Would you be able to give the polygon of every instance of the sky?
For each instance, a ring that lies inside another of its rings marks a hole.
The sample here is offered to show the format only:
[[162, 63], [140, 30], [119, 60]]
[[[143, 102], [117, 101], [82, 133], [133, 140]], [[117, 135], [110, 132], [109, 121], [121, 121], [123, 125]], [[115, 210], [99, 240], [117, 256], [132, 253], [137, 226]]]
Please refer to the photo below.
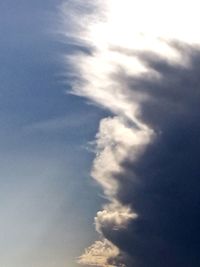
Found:
[[199, 267], [200, 214], [199, 209], [200, 200], [199, 163], [200, 70], [199, 7], [198, 0], [181, 0], [163, 2], [156, 0], [145, 1], [121, 0], [68, 0], [20, 1], [2, 0], [0, 4], [0, 95], [0, 143], [1, 147], [0, 162], [0, 225], [2, 232], [0, 239], [0, 265], [4, 267], [72, 267], [85, 266], [108, 267]]
[[82, 252], [85, 246], [90, 244], [96, 235], [93, 226], [93, 218], [100, 203], [99, 190], [90, 179], [89, 171], [93, 155], [88, 148], [88, 142], [92, 141], [98, 127], [98, 121], [105, 113], [80, 98], [68, 93], [69, 88], [65, 76], [65, 66], [60, 58], [65, 52], [70, 53], [74, 48], [63, 43], [61, 36], [55, 32], [59, 22], [59, 9], [60, 1], [29, 1], [21, 0], [17, 1], [3, 0], [0, 3], [0, 93], [0, 125], [0, 212], [1, 216], [0, 225], [1, 230], [0, 245], [0, 266], [7, 267], [76, 267], [76, 259]]

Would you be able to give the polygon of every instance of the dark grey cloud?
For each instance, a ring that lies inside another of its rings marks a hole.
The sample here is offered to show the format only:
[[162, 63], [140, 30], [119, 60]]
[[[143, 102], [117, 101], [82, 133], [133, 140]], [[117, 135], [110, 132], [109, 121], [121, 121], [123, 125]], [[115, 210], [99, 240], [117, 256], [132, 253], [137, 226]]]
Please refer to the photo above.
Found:
[[147, 146], [142, 155], [136, 160], [125, 159], [121, 165], [123, 171], [119, 174], [114, 175], [119, 185], [116, 199], [124, 205], [129, 205], [138, 214], [138, 218], [132, 220], [126, 228], [117, 230], [106, 224], [101, 225], [101, 230], [104, 236], [120, 249], [121, 253], [118, 258], [108, 260], [114, 265], [119, 266], [118, 262], [123, 263], [128, 267], [197, 267], [200, 263], [200, 183], [199, 175], [200, 163], [199, 151], [200, 147], [200, 50], [195, 47], [180, 45], [176, 47], [182, 55], [183, 60], [187, 59], [188, 64], [174, 64], [151, 53], [138, 54], [139, 59], [146, 65], [160, 76], [159, 80], [152, 75], [133, 77], [121, 71], [116, 75], [121, 83], [125, 83], [133, 93], [144, 94], [148, 96], [141, 105], [140, 118], [144, 123], [154, 129], [156, 134], [153, 142]]

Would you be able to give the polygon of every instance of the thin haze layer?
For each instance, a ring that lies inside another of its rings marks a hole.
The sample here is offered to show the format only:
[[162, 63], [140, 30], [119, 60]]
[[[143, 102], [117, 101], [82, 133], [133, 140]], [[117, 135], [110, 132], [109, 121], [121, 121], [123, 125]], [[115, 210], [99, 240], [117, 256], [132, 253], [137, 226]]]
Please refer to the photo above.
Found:
[[[196, 29], [198, 22], [198, 1], [148, 1], [117, 0], [81, 1], [69, 1], [62, 6], [63, 17], [66, 21], [64, 33], [68, 41], [80, 47], [80, 53], [66, 56], [66, 60], [71, 63], [73, 80], [72, 87], [73, 93], [86, 98], [98, 105], [109, 110], [114, 115], [101, 120], [98, 132], [96, 136], [96, 156], [92, 169], [92, 176], [102, 187], [108, 202], [95, 218], [95, 224], [101, 240], [96, 242], [86, 250], [79, 260], [81, 264], [106, 267], [111, 266], [134, 266], [139, 267], [153, 266], [165, 266], [156, 255], [163, 255], [167, 258], [168, 245], [175, 240], [168, 240], [162, 232], [170, 230], [164, 225], [155, 229], [152, 225], [159, 216], [160, 211], [156, 205], [156, 201], [163, 201], [163, 210], [165, 214], [171, 213], [169, 206], [161, 196], [174, 186], [171, 200], [179, 207], [174, 198], [183, 193], [186, 188], [179, 192], [178, 186], [181, 173], [176, 173], [177, 167], [171, 169], [173, 178], [167, 179], [169, 170], [162, 166], [162, 155], [166, 156], [166, 163], [173, 163], [174, 159], [170, 162], [168, 155], [175, 152], [177, 163], [184, 161], [177, 151], [164, 150], [167, 142], [172, 142], [179, 131], [184, 130], [188, 120], [196, 125], [199, 102], [199, 95], [197, 75], [198, 50], [193, 46], [200, 41]], [[187, 266], [179, 258], [181, 254], [181, 247], [177, 243], [172, 252], [171, 261], [168, 261], [168, 266]], [[148, 156], [155, 151], [157, 155], [152, 163]], [[191, 199], [191, 210], [198, 203]], [[188, 257], [197, 260], [195, 252]], [[199, 218], [196, 213], [192, 213], [195, 219]], [[171, 140], [168, 134], [171, 129], [172, 135]], [[197, 183], [194, 174], [193, 185]], [[151, 247], [156, 249], [151, 254]], [[153, 216], [149, 214], [151, 207]], [[146, 244], [145, 238], [151, 243]], [[195, 188], [199, 189], [199, 182]], [[181, 239], [184, 232], [180, 232]], [[163, 182], [164, 188], [159, 184]], [[177, 123], [181, 125], [179, 130]]]

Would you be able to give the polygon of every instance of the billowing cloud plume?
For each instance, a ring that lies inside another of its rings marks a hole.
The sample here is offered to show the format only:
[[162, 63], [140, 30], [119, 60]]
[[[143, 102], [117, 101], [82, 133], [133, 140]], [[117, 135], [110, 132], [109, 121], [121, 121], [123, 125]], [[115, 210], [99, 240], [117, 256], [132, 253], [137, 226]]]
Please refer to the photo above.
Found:
[[107, 240], [105, 239], [104, 239], [100, 241], [97, 241], [90, 247], [85, 251], [84, 255], [82, 255], [79, 259], [79, 263], [81, 264], [94, 266], [105, 267], [110, 266], [108, 267], [113, 267], [113, 265], [108, 263], [107, 259], [109, 258], [118, 257], [119, 253], [119, 251], [117, 247], [116, 247]]
[[198, 19], [198, 1], [168, 1], [164, 3], [156, 0], [146, 1], [119, 0], [91, 1], [69, 1], [61, 8], [66, 19], [70, 20], [72, 27], [67, 22], [65, 34], [68, 39], [80, 48], [78, 52], [71, 55], [67, 55], [66, 60], [71, 63], [73, 76], [72, 87], [73, 93], [86, 98], [98, 105], [110, 111], [113, 116], [101, 120], [96, 139], [96, 154], [91, 173], [93, 178], [101, 185], [108, 202], [95, 218], [95, 224], [101, 240], [96, 242], [86, 250], [79, 260], [81, 264], [103, 267], [113, 266], [142, 267], [196, 267], [200, 263], [199, 248], [200, 232], [199, 228], [200, 222], [199, 206], [200, 202], [199, 157], [200, 141], [200, 114], [200, 51], [197, 46], [200, 40], [196, 30]]

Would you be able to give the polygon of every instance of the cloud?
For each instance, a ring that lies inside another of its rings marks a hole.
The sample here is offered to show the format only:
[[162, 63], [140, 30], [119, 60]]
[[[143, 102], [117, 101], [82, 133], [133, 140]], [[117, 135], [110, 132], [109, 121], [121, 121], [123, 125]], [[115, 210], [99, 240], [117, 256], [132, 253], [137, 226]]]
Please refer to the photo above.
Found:
[[129, 86], [141, 90], [145, 90], [149, 95], [149, 100], [141, 105], [140, 119], [151, 127], [155, 129], [155, 136], [153, 142], [147, 146], [142, 155], [135, 162], [127, 156], [120, 165], [121, 173], [117, 174], [112, 173], [118, 182], [118, 192], [116, 198], [123, 205], [131, 207], [138, 216], [130, 222], [127, 227], [116, 232], [108, 225], [103, 228], [104, 237], [112, 241], [116, 246], [129, 255], [129, 262], [127, 266], [162, 266], [197, 266], [200, 261], [199, 254], [199, 245], [200, 236], [199, 225], [200, 221], [199, 204], [200, 183], [199, 178], [199, 159], [198, 155], [200, 146], [199, 138], [200, 130], [199, 123], [200, 105], [200, 81], [199, 77], [200, 63], [200, 51], [193, 48], [185, 51], [186, 55], [190, 55], [190, 66], [183, 68], [179, 66], [171, 65], [157, 57], [150, 61], [147, 56], [148, 64], [160, 71], [161, 79], [157, 80], [148, 77], [132, 78], [124, 77]]
[[79, 114], [69, 114], [64, 117], [58, 117], [33, 123], [30, 125], [24, 127], [25, 131], [30, 132], [56, 132], [66, 130], [75, 129], [82, 126], [88, 124], [86, 123], [90, 123], [90, 121], [96, 119], [97, 115], [95, 114], [87, 114], [82, 112], [82, 116], [80, 118]]
[[92, 175], [102, 186], [106, 195], [112, 198], [116, 193], [118, 189], [118, 182], [114, 178], [112, 174], [122, 173], [122, 170], [120, 164], [130, 151], [135, 150], [134, 155], [132, 152], [132, 159], [136, 157], [140, 153], [141, 153], [145, 146], [149, 141], [152, 134], [149, 129], [136, 129], [134, 124], [133, 127], [126, 125], [129, 124], [125, 122], [122, 117], [119, 116], [117, 117], [103, 119], [100, 123], [99, 131], [96, 137], [96, 143], [97, 151], [96, 158], [94, 161], [92, 172]]
[[[95, 242], [80, 258], [79, 263], [87, 265], [102, 266], [153, 267], [180, 267], [197, 266], [200, 261], [199, 250], [200, 230], [199, 195], [200, 191], [198, 154], [200, 146], [199, 138], [200, 130], [199, 123], [200, 115], [200, 51], [197, 45], [200, 41], [195, 29], [198, 17], [196, 11], [198, 7], [197, 1], [169, 3], [163, 5], [158, 1], [136, 3], [130, 0], [118, 1], [109, 0], [105, 1], [93, 1], [93, 12], [83, 9], [81, 1], [77, 1], [79, 8], [73, 9], [72, 25], [76, 25], [73, 35], [73, 39], [89, 48], [92, 53], [78, 53], [71, 55], [67, 55], [66, 59], [71, 63], [78, 79], [71, 84], [73, 92], [110, 111], [113, 116], [102, 119], [96, 137], [96, 157], [93, 164], [91, 173], [96, 182], [101, 186], [108, 202], [95, 218], [96, 228], [103, 240]], [[184, 19], [191, 11], [193, 15], [188, 20]], [[77, 21], [82, 10], [83, 19]], [[86, 6], [90, 6], [89, 0]], [[64, 14], [68, 14], [64, 8]]]
[[104, 239], [100, 241], [97, 241], [85, 251], [84, 255], [83, 255], [80, 257], [78, 262], [81, 264], [94, 266], [103, 267], [114, 267], [114, 266], [108, 263], [107, 259], [109, 258], [116, 257], [119, 253], [119, 252], [118, 248], [113, 245], [112, 243], [105, 239]]

